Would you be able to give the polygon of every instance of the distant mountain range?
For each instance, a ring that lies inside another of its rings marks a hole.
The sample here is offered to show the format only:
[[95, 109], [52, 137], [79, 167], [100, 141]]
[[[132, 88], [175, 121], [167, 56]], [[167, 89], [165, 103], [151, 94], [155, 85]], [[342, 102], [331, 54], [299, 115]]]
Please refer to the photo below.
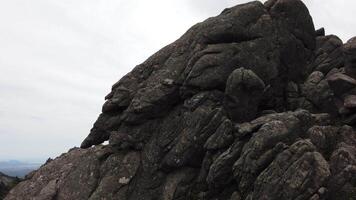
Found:
[[30, 172], [39, 168], [42, 164], [40, 163], [33, 163], [23, 162], [15, 160], [10, 160], [8, 161], [0, 161], [0, 172], [13, 177], [17, 177], [22, 178]]

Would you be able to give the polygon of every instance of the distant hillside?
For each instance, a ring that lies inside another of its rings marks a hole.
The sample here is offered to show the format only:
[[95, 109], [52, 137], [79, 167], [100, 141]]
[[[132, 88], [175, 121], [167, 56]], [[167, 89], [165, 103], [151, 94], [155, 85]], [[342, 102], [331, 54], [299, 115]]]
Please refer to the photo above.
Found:
[[0, 172], [10, 176], [23, 178], [26, 175], [30, 172], [39, 168], [42, 165], [39, 163], [31, 163], [23, 162], [15, 160], [11, 160], [9, 161], [0, 161]]
[[7, 193], [8, 193], [10, 189], [14, 187], [20, 180], [19, 178], [16, 178], [8, 176], [0, 172], [0, 199], [6, 198], [5, 197]]

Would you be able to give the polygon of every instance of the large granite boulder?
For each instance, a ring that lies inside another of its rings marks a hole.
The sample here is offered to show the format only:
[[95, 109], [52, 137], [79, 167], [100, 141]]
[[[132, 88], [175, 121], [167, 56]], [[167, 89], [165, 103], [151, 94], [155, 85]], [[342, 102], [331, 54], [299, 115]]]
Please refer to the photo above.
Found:
[[229, 77], [227, 81], [225, 92], [225, 99], [224, 104], [230, 118], [234, 121], [244, 121], [253, 119], [256, 116], [260, 102], [265, 86], [264, 82], [251, 70], [245, 70], [244, 68], [240, 68], [233, 71]]
[[[354, 128], [356, 121], [356, 81], [353, 72], [354, 40], [350, 40], [345, 46], [335, 35], [326, 36], [323, 28], [316, 31], [306, 6], [299, 0], [270, 0], [263, 4], [257, 1], [225, 9], [220, 15], [208, 19], [192, 27], [178, 40], [159, 51], [112, 86], [111, 92], [106, 96], [102, 111], [90, 132], [79, 148], [75, 148], [46, 164], [29, 176], [9, 193], [5, 200], [29, 199], [126, 200], [289, 200], [347, 200], [356, 199], [356, 136]], [[105, 141], [109, 141], [109, 145], [101, 145]]]

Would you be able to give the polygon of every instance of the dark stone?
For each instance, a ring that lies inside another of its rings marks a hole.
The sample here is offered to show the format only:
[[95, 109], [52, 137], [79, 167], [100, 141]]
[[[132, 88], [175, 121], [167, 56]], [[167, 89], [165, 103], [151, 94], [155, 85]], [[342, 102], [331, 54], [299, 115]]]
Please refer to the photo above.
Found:
[[254, 185], [254, 190], [252, 194], [252, 199], [258, 199], [261, 197], [268, 199], [307, 199], [317, 192], [322, 186], [326, 184], [329, 179], [331, 174], [330, 172], [328, 163], [321, 154], [315, 151], [315, 147], [307, 141], [302, 140], [295, 143], [288, 149], [279, 154], [275, 160], [259, 175]]
[[209, 137], [204, 146], [207, 150], [216, 150], [223, 149], [228, 147], [233, 143], [234, 139], [233, 130], [233, 126], [232, 122], [228, 119], [225, 119], [221, 124], [213, 135]]
[[307, 136], [314, 145], [318, 150], [320, 152], [324, 155], [325, 158], [329, 158], [332, 152], [335, 148], [337, 144], [338, 140], [339, 129], [338, 127], [330, 126], [314, 126], [308, 130], [308, 136]]
[[184, 127], [180, 136], [176, 139], [175, 143], [169, 151], [165, 156], [162, 164], [164, 168], [178, 168], [182, 166], [200, 164], [201, 160], [198, 159], [204, 151], [204, 145], [210, 136], [216, 132], [222, 122], [223, 118], [223, 113], [220, 109], [216, 109], [212, 110], [208, 109], [211, 105], [208, 105], [212, 102], [207, 102], [201, 106], [197, 108], [192, 112], [188, 112], [184, 117], [182, 126]]
[[336, 73], [328, 77], [328, 82], [333, 92], [339, 97], [348, 92], [356, 87], [356, 80], [351, 77], [341, 73]]
[[312, 121], [312, 115], [308, 112], [305, 110], [299, 110], [294, 112], [278, 113], [274, 113], [265, 115], [255, 119], [250, 122], [243, 123], [235, 125], [235, 133], [238, 138], [242, 139], [248, 137], [255, 132], [257, 132], [262, 126], [263, 125], [269, 122], [276, 121], [281, 121], [286, 123], [287, 124], [293, 124], [297, 122], [301, 122], [300, 127], [302, 131], [306, 131], [313, 122]]
[[325, 36], [325, 30], [323, 27], [315, 31], [315, 33], [317, 37], [320, 36]]
[[243, 144], [242, 142], [237, 142], [234, 144], [228, 149], [216, 158], [216, 160], [212, 163], [206, 180], [209, 185], [213, 188], [217, 188], [228, 185], [232, 181], [233, 177], [233, 173], [232, 169], [233, 165], [236, 160], [240, 155], [242, 150]]
[[8, 176], [0, 172], [0, 199], [4, 199], [8, 192], [21, 181], [19, 180], [21, 179], [17, 178]]
[[356, 78], [356, 37], [354, 37], [347, 41], [343, 48], [345, 57], [345, 70], [347, 74], [354, 78]]
[[[311, 103], [311, 107], [303, 107], [304, 109], [308, 109], [314, 112], [320, 111], [330, 113], [334, 115], [337, 113], [337, 109], [334, 102], [334, 94], [329, 85], [328, 79], [326, 79], [323, 73], [319, 71], [313, 71], [315, 72], [311, 73], [304, 83], [301, 88], [302, 92], [302, 94], [306, 99], [308, 101]], [[301, 107], [304, 105], [300, 105]]]
[[329, 195], [330, 199], [354, 199], [356, 196], [356, 184], [355, 180], [356, 174], [356, 135], [353, 129], [350, 127], [345, 126], [340, 131], [341, 135], [341, 139], [338, 140], [338, 144], [336, 150], [332, 154], [330, 160], [330, 168], [332, 176], [331, 177], [328, 184], [329, 191]]
[[290, 144], [294, 139], [298, 137], [298, 126], [299, 120], [292, 116], [291, 117], [287, 125], [281, 121], [271, 121], [264, 124], [258, 131], [254, 133], [249, 141], [243, 147], [241, 156], [235, 163], [233, 168], [234, 176], [236, 180], [239, 185], [239, 190], [244, 193], [248, 193], [252, 186], [259, 173], [261, 173], [274, 159], [279, 153], [283, 151], [286, 146], [286, 144]]
[[[206, 90], [217, 90], [224, 91], [229, 76], [236, 69], [242, 66], [256, 74], [266, 85], [270, 85], [272, 93], [277, 95], [280, 101], [270, 101], [267, 106], [283, 105], [283, 84], [290, 79], [296, 82], [300, 82], [306, 68], [306, 63], [311, 56], [315, 46], [315, 33], [313, 23], [308, 11], [301, 1], [279, 1], [266, 6], [257, 1], [230, 8], [217, 17], [207, 19], [202, 23], [193, 26], [190, 30], [174, 43], [164, 48], [136, 67], [112, 87], [112, 91], [106, 97], [107, 101], [103, 107], [103, 113], [95, 124], [89, 136], [83, 143], [82, 147], [87, 148], [109, 139], [110, 132], [117, 130], [122, 123], [139, 124], [144, 123], [149, 120], [165, 117], [167, 111], [191, 96]], [[291, 12], [283, 12], [287, 9]]]
[[255, 74], [251, 70], [247, 70], [243, 68], [239, 68], [232, 72], [227, 82], [225, 93], [225, 97], [224, 106], [232, 120], [236, 122], [247, 121], [252, 120], [256, 116], [260, 100], [263, 94], [265, 86], [264, 82]]
[[326, 36], [317, 37], [316, 42], [315, 59], [314, 57], [313, 62], [311, 65], [313, 69], [311, 70], [316, 71], [320, 71], [326, 74], [332, 69], [335, 68], [339, 68], [343, 67], [344, 63], [343, 44], [342, 40], [337, 37], [338, 36], [332, 35], [330, 35]]
[[356, 95], [349, 95], [345, 97], [344, 100], [344, 106], [347, 108], [355, 108], [356, 106]]
[[[257, 1], [225, 9], [220, 15], [208, 19], [192, 27], [184, 35], [149, 58], [113, 85], [100, 114], [89, 134], [82, 143], [81, 148], [75, 148], [44, 165], [29, 175], [7, 195], [6, 200], [59, 199], [94, 200], [98, 199], [129, 200], [278, 200], [336, 200], [356, 199], [356, 135], [354, 130], [356, 122], [355, 38], [344, 45], [337, 36], [326, 36], [323, 29], [315, 31], [313, 22], [305, 5], [299, 0], [270, 0], [263, 4]], [[109, 140], [108, 146], [100, 144]]]

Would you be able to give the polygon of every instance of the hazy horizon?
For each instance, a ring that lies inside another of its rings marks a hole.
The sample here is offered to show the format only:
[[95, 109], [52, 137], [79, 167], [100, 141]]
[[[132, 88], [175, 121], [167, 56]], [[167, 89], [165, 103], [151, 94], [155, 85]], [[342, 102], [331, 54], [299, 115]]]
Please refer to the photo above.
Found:
[[[49, 157], [53, 158], [80, 144], [87, 135], [101, 110], [105, 95], [109, 92], [112, 85], [135, 66], [166, 45], [177, 39], [193, 25], [209, 17], [217, 15], [225, 8], [249, 1], [243, 0], [195, 0], [150, 1], [138, 0], [133, 1], [113, 0], [102, 1], [88, 0], [38, 0], [34, 1], [18, 0], [0, 1], [0, 43], [0, 67], [1, 71], [0, 80], [0, 161], [13, 160], [32, 162], [44, 161]], [[340, 37], [344, 42], [356, 34], [355, 18], [356, 14], [353, 10], [356, 2], [344, 0], [303, 0], [308, 6], [317, 29], [324, 26], [327, 34], [334, 34]]]

